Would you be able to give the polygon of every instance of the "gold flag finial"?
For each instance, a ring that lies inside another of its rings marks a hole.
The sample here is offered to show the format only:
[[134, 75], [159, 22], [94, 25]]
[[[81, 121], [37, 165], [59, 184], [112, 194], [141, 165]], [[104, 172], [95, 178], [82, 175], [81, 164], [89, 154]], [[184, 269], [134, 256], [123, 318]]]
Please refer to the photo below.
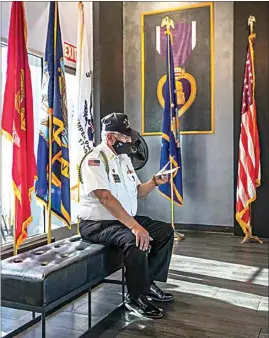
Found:
[[254, 16], [249, 16], [248, 20], [248, 24], [250, 27], [250, 34], [253, 34], [253, 26], [255, 21], [256, 23], [256, 20]]
[[172, 19], [171, 20], [168, 16], [164, 18], [163, 18], [161, 23], [161, 27], [164, 27], [165, 26], [167, 30], [167, 32], [170, 32], [170, 27], [174, 28], [174, 23]]

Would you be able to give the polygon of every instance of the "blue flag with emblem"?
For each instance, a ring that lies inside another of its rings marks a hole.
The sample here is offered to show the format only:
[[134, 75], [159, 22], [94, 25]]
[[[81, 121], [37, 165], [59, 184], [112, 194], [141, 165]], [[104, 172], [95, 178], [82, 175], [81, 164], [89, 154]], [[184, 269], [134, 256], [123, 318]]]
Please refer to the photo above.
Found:
[[[171, 183], [171, 175], [170, 180], [165, 184], [159, 186], [159, 192], [169, 199], [174, 201], [175, 204], [182, 206], [183, 202], [182, 170], [181, 153], [180, 143], [178, 110], [177, 103], [175, 81], [174, 64], [172, 46], [172, 36], [170, 31], [168, 28], [165, 33], [166, 35], [166, 82], [164, 88], [164, 95], [165, 103], [163, 116], [162, 135], [161, 157], [160, 164], [160, 168], [162, 168], [170, 161], [170, 166], [166, 169], [170, 169], [179, 167], [180, 168], [173, 173], [172, 181]], [[172, 188], [173, 186], [173, 195], [171, 195]]]
[[[69, 163], [68, 121], [65, 75], [63, 53], [61, 34], [58, 9], [58, 2], [50, 2], [49, 18], [44, 63], [41, 110], [40, 114], [41, 121], [40, 125], [37, 160], [38, 178], [35, 188], [37, 198], [43, 202], [47, 208], [51, 205], [51, 212], [70, 227], [70, 186]], [[50, 148], [50, 139], [52, 140]]]

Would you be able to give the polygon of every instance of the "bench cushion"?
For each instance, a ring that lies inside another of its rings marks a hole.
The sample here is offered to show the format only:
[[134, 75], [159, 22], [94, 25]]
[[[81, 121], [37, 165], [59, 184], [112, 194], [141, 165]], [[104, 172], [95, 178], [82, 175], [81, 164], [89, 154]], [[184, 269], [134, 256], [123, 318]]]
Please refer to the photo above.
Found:
[[26, 305], [45, 306], [67, 294], [88, 283], [92, 285], [100, 282], [105, 278], [122, 267], [123, 260], [121, 251], [116, 248], [95, 244], [81, 240], [80, 236], [74, 236], [69, 239], [65, 239], [15, 256], [2, 261], [1, 281], [2, 287], [2, 291], [1, 300], [8, 301]]

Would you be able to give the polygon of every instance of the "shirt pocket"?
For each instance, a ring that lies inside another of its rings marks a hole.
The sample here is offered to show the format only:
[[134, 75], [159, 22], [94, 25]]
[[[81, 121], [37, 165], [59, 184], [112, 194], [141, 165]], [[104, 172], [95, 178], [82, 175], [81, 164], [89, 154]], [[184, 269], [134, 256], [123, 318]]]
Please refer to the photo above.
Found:
[[130, 173], [128, 173], [126, 174], [127, 178], [128, 190], [133, 194], [131, 195], [135, 195], [137, 198], [137, 189], [136, 180], [134, 174]]
[[126, 173], [126, 184], [128, 184], [128, 188], [127, 186], [129, 198], [131, 206], [131, 216], [135, 216], [137, 212], [137, 187], [135, 177], [134, 175], [130, 173]]
[[114, 179], [112, 174], [111, 173], [109, 178], [110, 182], [110, 188], [111, 192], [115, 198], [119, 199], [119, 194], [118, 190], [119, 188], [119, 184], [117, 183], [115, 183]]

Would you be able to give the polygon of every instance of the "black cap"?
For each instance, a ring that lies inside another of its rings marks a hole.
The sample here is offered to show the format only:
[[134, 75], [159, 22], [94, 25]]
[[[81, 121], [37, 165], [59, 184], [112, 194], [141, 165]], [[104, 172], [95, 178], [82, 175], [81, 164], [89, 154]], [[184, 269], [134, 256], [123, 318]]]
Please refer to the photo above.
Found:
[[107, 131], [113, 132], [117, 132], [123, 134], [127, 136], [134, 136], [138, 134], [139, 133], [130, 128], [130, 124], [127, 115], [123, 113], [118, 113], [114, 112], [106, 116], [101, 120], [102, 126], [102, 130]]

